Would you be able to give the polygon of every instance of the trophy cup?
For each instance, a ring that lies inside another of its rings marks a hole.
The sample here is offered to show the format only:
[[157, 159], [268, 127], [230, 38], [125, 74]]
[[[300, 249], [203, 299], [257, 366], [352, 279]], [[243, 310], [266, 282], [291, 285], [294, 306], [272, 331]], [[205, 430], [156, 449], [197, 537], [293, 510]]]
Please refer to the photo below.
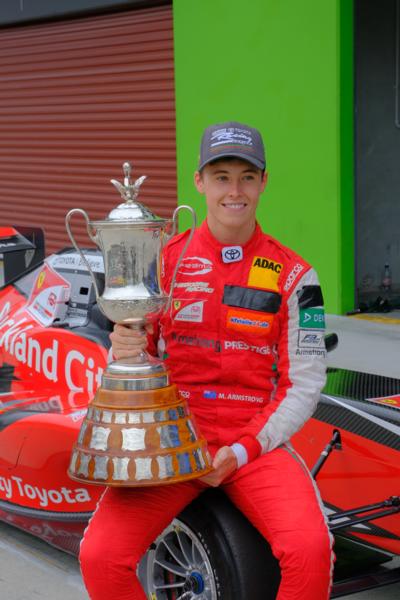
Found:
[[[178, 396], [177, 387], [169, 382], [169, 374], [163, 361], [144, 352], [137, 357], [111, 362], [104, 371], [101, 384], [89, 406], [73, 450], [68, 473], [72, 479], [107, 486], [136, 486], [170, 484], [202, 476], [211, 470], [211, 461], [205, 440], [198, 435], [187, 404]], [[172, 221], [158, 217], [136, 200], [145, 175], [131, 184], [131, 164], [123, 163], [124, 183], [110, 180], [120, 193], [124, 202], [110, 212], [106, 219], [92, 222], [83, 209], [72, 209], [66, 216], [66, 228], [73, 245], [81, 257], [93, 279], [98, 305], [107, 318], [116, 323], [140, 329], [159, 318], [170, 306], [177, 270], [194, 233], [196, 217], [192, 207], [181, 205], [174, 211]], [[169, 295], [163, 291], [160, 278], [161, 253], [165, 243], [176, 233], [178, 212], [184, 209], [190, 210], [193, 220], [190, 234], [175, 268]], [[105, 272], [105, 287], [101, 296], [89, 263], [74, 239], [70, 225], [71, 216], [79, 214], [85, 218], [88, 236], [102, 250]]]

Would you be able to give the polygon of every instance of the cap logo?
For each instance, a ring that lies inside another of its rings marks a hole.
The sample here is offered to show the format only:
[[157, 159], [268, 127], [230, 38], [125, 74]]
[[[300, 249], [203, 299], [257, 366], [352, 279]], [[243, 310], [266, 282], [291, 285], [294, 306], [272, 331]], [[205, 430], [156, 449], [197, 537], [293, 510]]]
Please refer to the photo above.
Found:
[[229, 263], [238, 262], [242, 260], [243, 258], [243, 250], [241, 246], [227, 246], [229, 247], [224, 247], [221, 252], [222, 254], [222, 259], [224, 263]]
[[234, 128], [224, 128], [216, 131], [212, 133], [210, 146], [214, 147], [225, 144], [232, 144], [239, 145], [252, 146], [253, 143], [250, 131], [242, 129]]

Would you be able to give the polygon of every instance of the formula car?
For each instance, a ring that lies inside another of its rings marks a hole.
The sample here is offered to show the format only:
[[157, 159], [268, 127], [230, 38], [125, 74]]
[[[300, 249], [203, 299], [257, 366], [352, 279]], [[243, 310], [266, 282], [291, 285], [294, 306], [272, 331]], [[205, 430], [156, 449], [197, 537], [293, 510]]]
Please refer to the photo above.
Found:
[[[43, 234], [40, 230], [16, 227], [0, 227], [0, 519], [26, 531], [71, 554], [77, 554], [81, 537], [103, 491], [102, 487], [72, 481], [67, 474], [72, 449], [88, 405], [99, 383], [108, 358], [112, 325], [102, 314], [97, 306], [93, 283], [78, 253], [70, 247], [45, 258]], [[400, 373], [389, 376], [350, 365], [336, 354], [342, 343], [339, 334], [339, 347], [331, 353], [327, 384], [314, 416], [293, 439], [294, 446], [303, 456], [318, 484], [336, 542], [335, 582], [332, 598], [358, 590], [400, 580], [400, 497]], [[153, 543], [140, 563], [139, 574], [144, 589], [151, 600], [207, 600], [272, 599], [276, 597], [280, 576], [278, 565], [267, 543], [218, 489], [209, 489], [184, 510]], [[100, 289], [104, 282], [103, 260], [98, 250], [84, 250]], [[312, 352], [321, 339], [310, 334], [300, 342]], [[334, 331], [325, 342], [334, 346], [337, 338]]]

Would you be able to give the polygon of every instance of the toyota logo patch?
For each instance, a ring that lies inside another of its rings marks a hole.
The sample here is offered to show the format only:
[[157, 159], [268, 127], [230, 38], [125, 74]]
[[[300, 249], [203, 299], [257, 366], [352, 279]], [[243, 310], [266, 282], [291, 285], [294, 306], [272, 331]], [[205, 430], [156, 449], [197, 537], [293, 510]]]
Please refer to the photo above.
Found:
[[242, 260], [243, 258], [243, 250], [241, 246], [227, 246], [229, 247], [224, 247], [222, 250], [222, 259], [224, 263], [229, 263], [238, 262]]

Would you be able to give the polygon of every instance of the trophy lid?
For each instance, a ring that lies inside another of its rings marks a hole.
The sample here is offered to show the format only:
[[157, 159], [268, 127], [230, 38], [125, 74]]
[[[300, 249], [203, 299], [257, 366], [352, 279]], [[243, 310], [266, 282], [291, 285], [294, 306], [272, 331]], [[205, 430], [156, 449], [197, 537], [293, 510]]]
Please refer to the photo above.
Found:
[[114, 224], [115, 222], [126, 223], [124, 222], [143, 224], [141, 223], [161, 225], [167, 221], [157, 216], [141, 203], [136, 200], [141, 186], [146, 178], [146, 176], [140, 176], [132, 185], [130, 176], [132, 169], [131, 165], [128, 161], [123, 164], [124, 180], [123, 184], [116, 180], [112, 179], [111, 182], [119, 192], [124, 202], [119, 205], [110, 212], [108, 216], [101, 224]]

